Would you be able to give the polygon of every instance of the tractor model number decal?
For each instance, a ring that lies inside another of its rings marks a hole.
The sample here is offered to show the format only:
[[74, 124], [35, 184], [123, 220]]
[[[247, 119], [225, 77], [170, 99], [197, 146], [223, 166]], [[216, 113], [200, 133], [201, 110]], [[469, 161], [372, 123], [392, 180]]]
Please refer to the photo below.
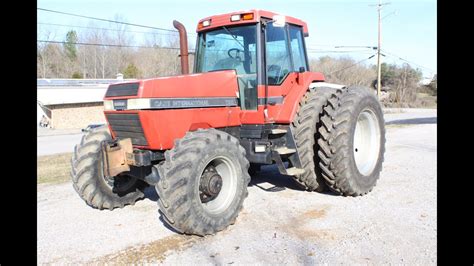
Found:
[[127, 100], [113, 100], [113, 105], [115, 110], [123, 110], [127, 109]]
[[185, 108], [193, 108], [208, 107], [231, 106], [237, 106], [237, 98], [177, 98], [173, 99], [150, 99], [150, 107], [153, 109], [164, 109]]

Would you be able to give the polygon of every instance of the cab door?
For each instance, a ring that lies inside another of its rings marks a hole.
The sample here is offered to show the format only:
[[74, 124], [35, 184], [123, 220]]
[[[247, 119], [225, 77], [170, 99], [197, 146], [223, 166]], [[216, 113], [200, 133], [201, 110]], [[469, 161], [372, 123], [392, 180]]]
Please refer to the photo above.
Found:
[[302, 84], [299, 82], [300, 72], [305, 72], [309, 70], [307, 57], [305, 51], [303, 32], [302, 27], [286, 23], [285, 27], [280, 27], [274, 26], [272, 21], [268, 20], [264, 20], [260, 26], [258, 38], [260, 46], [257, 48], [262, 56], [257, 58], [259, 62], [258, 67], [259, 71], [258, 80], [258, 105], [257, 112], [243, 112], [241, 119], [243, 124], [251, 124], [272, 123], [279, 122], [279, 116], [285, 104], [285, 97], [294, 89], [302, 89]]
[[[267, 101], [267, 123], [279, 122], [278, 117], [285, 103], [285, 98], [292, 90], [299, 89], [303, 85], [299, 82], [300, 72], [308, 72], [308, 64], [304, 44], [302, 28], [298, 26], [287, 23], [284, 27], [275, 27], [271, 22], [266, 25], [266, 38], [265, 42], [266, 56], [266, 73], [268, 82]], [[265, 98], [265, 89], [263, 85], [261, 95]]]

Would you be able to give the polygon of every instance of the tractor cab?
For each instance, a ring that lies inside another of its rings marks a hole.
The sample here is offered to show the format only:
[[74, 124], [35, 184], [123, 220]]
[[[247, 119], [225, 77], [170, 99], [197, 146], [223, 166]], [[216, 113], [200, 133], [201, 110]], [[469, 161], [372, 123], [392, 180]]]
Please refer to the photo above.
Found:
[[265, 87], [281, 85], [290, 72], [304, 72], [309, 70], [304, 41], [304, 36], [308, 36], [306, 23], [295, 18], [282, 16], [266, 11], [253, 10], [220, 15], [206, 18], [200, 21], [197, 29], [198, 35], [194, 69], [195, 73], [202, 73], [230, 69], [235, 70], [238, 79], [240, 107], [244, 110], [256, 110], [258, 106], [259, 86]]

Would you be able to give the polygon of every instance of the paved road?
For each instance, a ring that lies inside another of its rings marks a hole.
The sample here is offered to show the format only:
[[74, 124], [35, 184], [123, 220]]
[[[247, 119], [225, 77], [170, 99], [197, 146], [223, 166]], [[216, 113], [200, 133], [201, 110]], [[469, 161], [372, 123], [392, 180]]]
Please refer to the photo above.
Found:
[[54, 135], [38, 136], [37, 139], [37, 156], [48, 155], [60, 153], [73, 152], [75, 145], [81, 141], [82, 135], [81, 133], [77, 134]]
[[[257, 262], [261, 264], [313, 264], [317, 263], [340, 264], [411, 264], [436, 265], [436, 223], [436, 172], [437, 156], [436, 111], [427, 111], [399, 114], [388, 114], [387, 138], [385, 160], [380, 180], [374, 190], [365, 196], [356, 198], [336, 196], [330, 193], [312, 193], [299, 190], [290, 178], [278, 174], [278, 170], [274, 166], [265, 167], [263, 172], [252, 178], [244, 208], [234, 225], [214, 236], [202, 237], [178, 235], [163, 224], [157, 211], [157, 196], [152, 187], [147, 193], [147, 198], [123, 209], [112, 211], [100, 211], [90, 208], [77, 196], [70, 183], [58, 185], [38, 185], [38, 234], [37, 247], [39, 263], [118, 263], [145, 262], [169, 264], [248, 264]], [[263, 189], [274, 186], [285, 187], [282, 191], [270, 192]]]

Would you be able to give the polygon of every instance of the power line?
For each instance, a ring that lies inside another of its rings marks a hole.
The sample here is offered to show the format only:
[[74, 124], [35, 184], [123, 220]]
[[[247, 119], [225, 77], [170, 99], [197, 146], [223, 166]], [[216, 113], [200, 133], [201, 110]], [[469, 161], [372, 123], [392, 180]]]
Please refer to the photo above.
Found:
[[[126, 32], [135, 33], [140, 33], [154, 35], [165, 35], [172, 36], [178, 33], [176, 32], [169, 33], [155, 32], [138, 31], [126, 30], [115, 29], [109, 28], [97, 27], [93, 27], [74, 25], [61, 24], [51, 23], [47, 23], [39, 22], [36, 24], [42, 25], [55, 26], [62, 27], [79, 28], [88, 29], [92, 29], [110, 31]], [[186, 33], [189, 35], [195, 35], [197, 34], [190, 33]]]
[[[169, 29], [155, 27], [144, 25], [123, 22], [112, 20], [93, 17], [53, 10], [41, 8], [36, 8], [39, 10], [49, 12], [57, 13], [65, 15], [73, 16], [95, 20], [127, 25], [132, 26], [152, 29], [176, 33], [178, 31]], [[94, 27], [90, 27], [74, 25], [70, 25], [49, 23], [44, 23], [40, 22], [36, 24], [57, 26], [64, 27], [72, 27], [90, 29], [94, 29], [116, 31], [130, 32], [137, 33], [141, 33], [157, 35], [172, 35], [170, 34], [145, 32], [139, 31], [122, 30], [106, 28]], [[316, 48], [310, 48], [310, 47], [306, 50], [310, 53], [350, 53], [363, 52], [361, 51], [331, 51], [319, 50]], [[318, 45], [316, 44], [312, 45], [310, 44], [309, 46], [331, 46], [335, 48], [352, 48], [350, 47], [359, 48], [368, 48], [372, 49], [372, 46], [337, 46], [320, 44]], [[128, 46], [126, 47], [147, 48], [152, 48], [154, 47], [132, 46]], [[100, 45], [103, 46], [113, 46], [111, 45]], [[82, 44], [85, 45], [93, 45], [91, 44]], [[186, 34], [191, 35], [191, 33]], [[193, 35], [197, 34], [192, 34]]]
[[[163, 47], [155, 46], [157, 47], [149, 46], [127, 45], [106, 44], [92, 43], [72, 42], [57, 41], [37, 40], [37, 42], [47, 43], [66, 44], [84, 45], [87, 46], [94, 46], [113, 47], [133, 48], [137, 48], [156, 49], [165, 49], [174, 50], [178, 50], [181, 48], [169, 47]], [[189, 50], [193, 51], [193, 48]]]
[[[313, 48], [307, 48], [308, 53], [367, 53], [371, 51], [363, 50], [324, 50]], [[116, 31], [121, 31], [121, 30], [106, 28], [94, 27], [90, 27], [74, 25], [57, 24], [51, 23], [44, 23], [40, 22], [36, 24], [40, 24], [57, 26], [72, 27], [91, 29], [107, 30]], [[135, 31], [123, 30], [124, 32], [145, 33], [149, 34], [166, 35], [170, 35], [172, 34], [164, 33], [154, 33], [139, 31]], [[129, 46], [131, 47], [144, 48], [152, 48], [154, 47], [133, 46]], [[105, 44], [102, 46], [110, 46], [112, 45]], [[367, 46], [363, 46], [361, 47], [365, 47]], [[90, 45], [92, 44], [87, 44]], [[339, 46], [342, 47], [344, 46]], [[348, 47], [350, 46], [345, 46]]]
[[[160, 47], [133, 45], [124, 45], [112, 44], [94, 43], [74, 42], [69, 44], [81, 45], [90, 46], [96, 46], [113, 47], [134, 48], [158, 49], [160, 48], [163, 49], [179, 50], [181, 48], [169, 47]], [[308, 53], [351, 53], [355, 52], [360, 53], [366, 53], [370, 51], [326, 51], [320, 50], [316, 51], [308, 50]], [[70, 42], [60, 41], [38, 40], [37, 39], [38, 42], [47, 43], [65, 44]], [[192, 51], [195, 49], [189, 49]]]
[[[38, 10], [66, 15], [73, 16], [90, 19], [114, 23], [127, 25], [132, 26], [152, 29], [176, 33], [178, 32], [176, 30], [168, 29], [143, 25], [132, 23], [123, 22], [112, 20], [106, 19], [87, 16], [48, 9], [41, 8], [37, 8]], [[72, 27], [90, 29], [97, 29], [104, 30], [119, 31], [130, 32], [150, 34], [165, 34], [161, 33], [150, 33], [137, 31], [121, 30], [106, 28], [91, 27], [72, 25], [59, 24], [49, 23], [44, 23], [40, 22], [36, 24], [57, 26], [64, 27]], [[308, 44], [308, 50], [312, 50], [309, 46], [324, 46], [338, 48], [352, 48], [350, 47], [358, 48], [356, 47], [365, 48], [372, 48], [372, 46], [344, 46], [338, 45], [316, 44]], [[197, 35], [194, 33], [186, 33], [189, 35]]]
[[[51, 23], [38, 22], [37, 24], [41, 25], [45, 25], [63, 27], [81, 28], [86, 29], [91, 29], [111, 31], [118, 31], [134, 33], [138, 33], [154, 35], [162, 35], [173, 36], [175, 32], [171, 33], [163, 33], [139, 31], [123, 30], [107, 28], [99, 27], [94, 27], [74, 25]], [[342, 50], [320, 50], [319, 48], [315, 48], [307, 47], [307, 51], [311, 53], [348, 53], [355, 52], [353, 53], [362, 52], [366, 53], [371, 51], [357, 50], [346, 51]], [[337, 48], [373, 48], [370, 46], [352, 46], [320, 45], [323, 46]], [[194, 33], [186, 33], [189, 35], [197, 35]], [[319, 46], [317, 45], [310, 45], [313, 46]]]
[[426, 67], [413, 62], [406, 59], [402, 58], [399, 56], [392, 53], [386, 51], [386, 50], [382, 50], [388, 55], [394, 57], [398, 59], [412, 64], [433, 72], [437, 72], [433, 70], [434, 69], [428, 68]]
[[376, 48], [378, 47], [370, 46], [335, 46], [335, 48], [366, 48], [374, 50], [378, 49]]
[[[132, 48], [156, 49], [158, 49], [179, 50], [179, 48], [175, 47], [168, 47], [154, 46], [132, 45], [109, 44], [103, 43], [97, 43], [75, 42], [71, 42], [71, 43], [63, 41], [55, 41], [41, 40], [37, 40], [37, 42], [47, 43], [66, 44], [71, 44], [89, 46], [113, 47]], [[359, 52], [361, 51], [308, 51], [308, 53], [344, 53]], [[190, 49], [190, 51], [194, 51], [194, 49]]]
[[347, 67], [334, 71], [326, 75], [330, 75], [338, 72], [343, 71], [349, 68], [353, 67], [357, 65], [374, 57], [377, 54], [373, 54], [373, 55], [367, 58], [357, 62]]
[[372, 51], [350, 50], [343, 51], [325, 50], [317, 50], [307, 49], [307, 52], [310, 53], [371, 53]]
[[307, 47], [312, 46], [325, 47], [342, 48], [369, 48], [373, 49], [374, 48], [373, 46], [365, 45], [339, 45], [321, 44], [308, 44], [306, 45]]
[[126, 25], [137, 27], [147, 28], [152, 29], [165, 31], [172, 32], [177, 32], [177, 30], [168, 29], [143, 25], [118, 21], [100, 18], [93, 17], [81, 15], [70, 13], [41, 8], [37, 8], [37, 10], [38, 10], [55, 13], [72, 16], [84, 18], [101, 21]]

